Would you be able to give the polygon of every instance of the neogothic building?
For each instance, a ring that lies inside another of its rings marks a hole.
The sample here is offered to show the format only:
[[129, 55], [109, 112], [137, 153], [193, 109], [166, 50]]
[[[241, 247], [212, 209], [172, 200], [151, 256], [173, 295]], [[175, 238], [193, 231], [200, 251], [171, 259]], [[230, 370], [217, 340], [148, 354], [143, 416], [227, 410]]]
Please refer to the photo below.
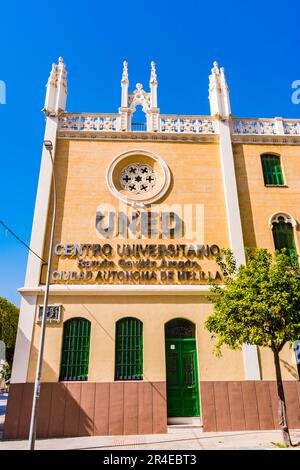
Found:
[[[52, 142], [58, 199], [38, 424], [37, 432], [40, 437], [153, 433], [167, 432], [167, 424], [190, 423], [203, 426], [205, 430], [232, 430], [271, 429], [278, 426], [272, 352], [245, 344], [242, 351], [224, 350], [222, 359], [213, 355], [213, 342], [203, 323], [213, 308], [207, 299], [211, 280], [222, 283], [214, 257], [223, 246], [232, 248], [239, 265], [245, 262], [244, 247], [289, 248], [292, 256], [299, 246], [300, 121], [280, 118], [237, 118], [232, 116], [227, 82], [223, 68], [214, 63], [209, 79], [210, 116], [163, 115], [158, 106], [157, 90], [158, 84], [155, 63], [151, 63], [149, 92], [140, 83], [129, 93], [128, 63], [124, 62], [121, 83], [121, 106], [116, 114], [71, 113], [66, 111], [67, 82], [65, 65], [61, 57], [58, 64], [53, 64], [48, 82], [44, 110], [46, 120], [45, 140]], [[41, 260], [47, 260], [53, 209], [52, 168], [48, 149], [43, 147], [31, 241], [25, 284], [20, 290], [22, 301], [5, 430], [5, 438], [26, 438], [28, 433], [40, 330], [41, 307], [45, 288], [45, 265]], [[282, 353], [282, 366], [287, 398], [290, 427], [300, 427], [299, 409], [300, 390], [294, 349], [286, 347]], [[139, 105], [145, 115], [145, 123], [134, 123], [134, 113]]]

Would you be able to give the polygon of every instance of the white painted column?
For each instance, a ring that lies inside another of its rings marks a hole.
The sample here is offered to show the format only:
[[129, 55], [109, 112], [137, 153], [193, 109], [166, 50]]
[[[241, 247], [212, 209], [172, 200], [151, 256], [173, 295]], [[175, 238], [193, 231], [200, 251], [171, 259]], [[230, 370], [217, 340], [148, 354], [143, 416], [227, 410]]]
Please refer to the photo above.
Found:
[[[209, 98], [211, 113], [217, 120], [219, 136], [219, 146], [226, 210], [229, 241], [230, 247], [236, 259], [237, 267], [246, 263], [239, 205], [231, 137], [230, 126], [231, 109], [229, 95], [229, 89], [226, 80], [224, 68], [219, 69], [217, 62], [214, 63], [209, 80]], [[243, 355], [245, 375], [245, 379], [250, 380], [257, 380], [261, 379], [257, 347], [253, 345], [243, 344]]]
[[[41, 162], [35, 207], [31, 234], [30, 247], [33, 252], [29, 252], [28, 257], [25, 281], [25, 287], [37, 287], [40, 283], [41, 268], [42, 262], [38, 257], [43, 258], [44, 245], [45, 241], [49, 206], [52, 182], [52, 165], [49, 153], [43, 145]], [[22, 296], [12, 374], [11, 383], [22, 383], [26, 381], [30, 356], [32, 337], [36, 307], [37, 296], [26, 295], [21, 293]], [[58, 114], [65, 111], [67, 91], [66, 67], [61, 56], [57, 65], [53, 64], [47, 84], [47, 88], [44, 109], [46, 117], [44, 140], [50, 140], [53, 145], [53, 161], [55, 156], [58, 122]]]
[[[30, 296], [22, 294], [15, 350], [13, 364], [11, 383], [25, 383], [27, 376], [30, 356], [32, 336], [34, 324], [37, 296]], [[52, 170], [52, 166], [49, 154], [43, 145], [42, 157], [39, 178], [30, 244], [30, 248], [38, 255], [42, 258], [43, 254], [51, 190]], [[28, 257], [25, 283], [25, 287], [36, 287], [40, 284], [41, 267], [42, 261], [30, 251]], [[56, 139], [58, 120], [57, 117], [46, 117], [45, 140], [51, 140], [53, 144], [53, 159], [55, 155]]]
[[[238, 266], [246, 263], [245, 256], [241, 220], [238, 199], [237, 185], [236, 180], [232, 147], [230, 129], [228, 120], [225, 121], [218, 119], [219, 135], [219, 142], [221, 166], [222, 171], [224, 191], [227, 219], [228, 231], [230, 247], [234, 254]], [[245, 375], [245, 379], [250, 380], [261, 380], [257, 347], [253, 345], [243, 344], [243, 356]]]
[[[47, 151], [43, 144], [41, 163], [39, 177], [33, 221], [31, 237], [30, 243], [30, 247], [38, 256], [43, 257], [43, 253], [49, 204], [51, 188], [52, 174], [52, 165], [48, 150]], [[31, 252], [29, 252], [27, 266], [25, 282], [25, 287], [34, 287], [39, 285], [40, 280], [41, 260]], [[44, 140], [50, 140], [53, 144], [53, 158], [55, 158], [56, 138], [58, 123], [58, 117], [47, 117]]]
[[241, 221], [239, 208], [237, 188], [231, 139], [230, 130], [228, 121], [218, 120], [219, 134], [219, 144], [221, 167], [223, 180], [225, 201], [227, 217], [229, 241], [238, 265], [245, 264], [245, 257]]

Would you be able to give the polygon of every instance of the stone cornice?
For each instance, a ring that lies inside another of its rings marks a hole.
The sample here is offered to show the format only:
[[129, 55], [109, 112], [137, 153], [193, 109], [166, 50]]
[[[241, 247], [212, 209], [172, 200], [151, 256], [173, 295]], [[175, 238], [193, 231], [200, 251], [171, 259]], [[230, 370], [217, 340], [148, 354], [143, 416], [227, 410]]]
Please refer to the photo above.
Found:
[[241, 135], [235, 134], [231, 134], [231, 139], [233, 144], [236, 143], [262, 144], [267, 144], [288, 145], [300, 145], [300, 135], [261, 135], [247, 134]]
[[[138, 285], [126, 284], [121, 285], [112, 284], [102, 285], [93, 284], [88, 285], [68, 284], [54, 284], [50, 285], [49, 295], [101, 295], [150, 295], [208, 295], [213, 293], [210, 291], [211, 285], [207, 284], [201, 285]], [[21, 296], [45, 294], [45, 286], [39, 286], [33, 287], [24, 287], [19, 289]]]
[[85, 140], [93, 140], [104, 141], [102, 140], [121, 141], [156, 141], [163, 142], [167, 141], [190, 142], [218, 142], [219, 138], [218, 134], [207, 134], [169, 133], [139, 132], [104, 132], [70, 131], [64, 131], [58, 131], [57, 138], [60, 139]]

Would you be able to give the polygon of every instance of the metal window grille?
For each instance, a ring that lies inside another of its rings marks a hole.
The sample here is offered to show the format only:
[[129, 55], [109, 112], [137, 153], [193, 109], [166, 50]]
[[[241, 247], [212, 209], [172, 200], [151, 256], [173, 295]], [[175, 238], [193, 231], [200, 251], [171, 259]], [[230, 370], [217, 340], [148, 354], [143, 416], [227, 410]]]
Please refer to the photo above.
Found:
[[285, 248], [288, 255], [289, 255], [291, 264], [294, 264], [297, 259], [297, 254], [295, 246], [294, 238], [293, 229], [292, 225], [283, 221], [278, 222], [274, 223], [272, 228], [274, 241], [275, 249], [280, 250]]
[[141, 321], [135, 318], [123, 318], [116, 323], [116, 355], [115, 380], [142, 380], [143, 376], [143, 325]]
[[63, 340], [62, 355], [60, 377], [60, 381], [85, 381], [88, 377], [89, 358], [90, 338], [90, 323], [88, 320], [81, 318], [75, 318], [65, 322], [63, 333]]
[[262, 155], [261, 158], [265, 185], [274, 185], [281, 186], [284, 184], [282, 170], [281, 166], [280, 157], [275, 155]]
[[131, 123], [131, 130], [134, 131], [144, 131], [148, 130], [146, 128], [146, 123]]

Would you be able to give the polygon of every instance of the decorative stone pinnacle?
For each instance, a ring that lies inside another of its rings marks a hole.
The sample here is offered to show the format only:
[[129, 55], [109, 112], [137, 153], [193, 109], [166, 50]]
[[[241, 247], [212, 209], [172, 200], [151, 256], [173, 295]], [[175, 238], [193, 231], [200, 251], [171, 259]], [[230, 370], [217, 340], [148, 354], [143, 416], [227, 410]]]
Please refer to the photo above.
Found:
[[57, 66], [54, 62], [52, 65], [52, 67], [48, 80], [47, 85], [49, 85], [56, 86], [57, 74]]
[[221, 88], [224, 89], [228, 89], [228, 87], [225, 75], [224, 67], [221, 67], [220, 70], [220, 80]]
[[211, 71], [212, 71], [213, 74], [217, 74], [218, 75], [219, 73], [218, 62], [216, 61], [213, 62], [213, 67]]
[[226, 80], [224, 69], [224, 67], [218, 67], [218, 63], [215, 61], [209, 77], [209, 97], [211, 113], [212, 116], [216, 116], [220, 119], [227, 120], [231, 115], [231, 109], [229, 95], [229, 89]]
[[125, 61], [123, 61], [123, 66], [122, 81], [123, 83], [127, 83], [128, 81], [128, 63], [125, 59]]
[[67, 77], [66, 79], [67, 74], [66, 70], [66, 66], [63, 60], [62, 56], [60, 56], [58, 60], [57, 71], [57, 85], [61, 84], [65, 88], [67, 94]]
[[153, 60], [151, 63], [151, 71], [150, 80], [150, 84], [156, 84], [157, 82], [156, 68], [156, 64]]
[[143, 87], [144, 86], [140, 83], [137, 83], [136, 85], [136, 89], [140, 91]]
[[58, 59], [58, 64], [53, 63], [47, 84], [47, 90], [45, 100], [45, 104], [43, 110], [47, 115], [57, 115], [61, 111], [65, 111], [66, 107], [67, 85], [67, 75], [66, 66], [61, 55]]

